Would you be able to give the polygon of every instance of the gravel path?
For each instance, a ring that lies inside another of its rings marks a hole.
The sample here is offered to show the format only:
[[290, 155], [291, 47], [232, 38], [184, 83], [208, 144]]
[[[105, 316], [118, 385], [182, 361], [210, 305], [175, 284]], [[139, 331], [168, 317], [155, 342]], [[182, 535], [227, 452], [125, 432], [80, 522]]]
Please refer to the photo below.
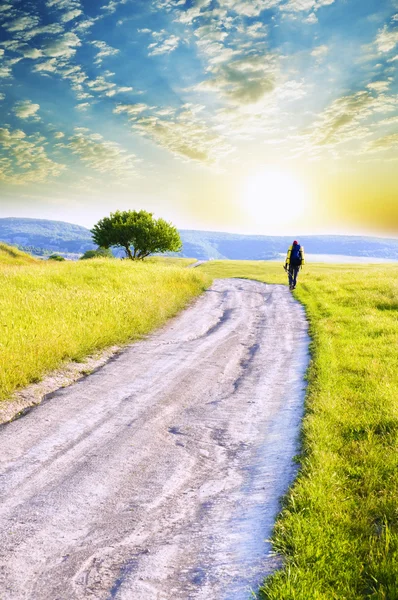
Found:
[[297, 439], [303, 407], [303, 377], [308, 361], [308, 336], [304, 311], [284, 286], [261, 284], [252, 280], [219, 280], [187, 310], [145, 340], [134, 344], [91, 376], [59, 392], [19, 420], [0, 427], [0, 594], [1, 600], [73, 600], [77, 599], [160, 600], [247, 600], [265, 576], [279, 565], [267, 542], [282, 496], [296, 471], [291, 459], [297, 450]]

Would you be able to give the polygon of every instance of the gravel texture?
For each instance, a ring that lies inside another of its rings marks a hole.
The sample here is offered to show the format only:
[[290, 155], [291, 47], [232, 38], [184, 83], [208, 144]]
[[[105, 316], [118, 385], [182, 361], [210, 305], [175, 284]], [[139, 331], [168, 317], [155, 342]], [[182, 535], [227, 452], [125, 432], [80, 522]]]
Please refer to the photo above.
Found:
[[295, 476], [294, 457], [303, 409], [304, 384], [303, 378], [308, 362], [308, 335], [304, 311], [285, 287], [238, 279], [219, 280], [189, 308], [147, 339], [132, 345], [93, 374], [60, 391], [21, 418], [0, 427], [0, 596], [2, 600], [76, 600], [82, 598], [132, 600], [247, 600], [265, 576], [281, 564], [267, 541], [279, 508], [279, 500]]

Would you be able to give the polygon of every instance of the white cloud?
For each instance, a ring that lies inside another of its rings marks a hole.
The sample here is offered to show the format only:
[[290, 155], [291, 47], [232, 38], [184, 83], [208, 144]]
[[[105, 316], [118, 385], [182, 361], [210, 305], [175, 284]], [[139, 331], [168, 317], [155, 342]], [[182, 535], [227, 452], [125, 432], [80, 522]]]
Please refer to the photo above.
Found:
[[24, 58], [35, 59], [40, 58], [42, 55], [42, 51], [36, 48], [29, 48], [31, 47], [22, 50]]
[[122, 93], [126, 93], [134, 90], [133, 89], [132, 87], [122, 86], [120, 87], [116, 87], [112, 89], [105, 92], [105, 95], [108, 97], [112, 97], [118, 94]]
[[[216, 163], [218, 159], [230, 152], [232, 147], [216, 132], [211, 129], [204, 121], [199, 119], [197, 115], [199, 108], [191, 105], [185, 105], [178, 111], [172, 108], [168, 109], [154, 110], [154, 107], [148, 107], [142, 103], [133, 105], [118, 105], [113, 112], [120, 114], [126, 113], [134, 131], [152, 140], [159, 146], [181, 158], [207, 164]], [[149, 114], [143, 115], [146, 110]]]
[[28, 15], [19, 17], [4, 25], [5, 29], [10, 32], [19, 32], [31, 29], [36, 26], [37, 26], [39, 22], [39, 18], [35, 16]]
[[150, 51], [148, 56], [152, 56], [159, 55], [169, 53], [173, 51], [178, 47], [180, 39], [177, 35], [172, 35], [168, 36], [164, 30], [160, 32], [153, 32], [152, 34], [155, 38], [155, 42], [149, 44], [148, 48]]
[[395, 49], [398, 43], [398, 28], [390, 29], [386, 24], [378, 33], [375, 42], [377, 48], [380, 53], [387, 53]]
[[312, 143], [319, 146], [331, 146], [345, 142], [350, 140], [359, 139], [370, 134], [370, 128], [363, 123], [371, 116], [380, 113], [390, 112], [396, 110], [398, 103], [398, 99], [393, 96], [380, 95], [376, 96], [369, 91], [361, 91], [350, 95], [341, 97], [335, 100], [318, 118], [313, 127], [311, 135]]
[[287, 3], [281, 6], [281, 10], [292, 12], [315, 11], [324, 6], [333, 4], [336, 0], [289, 0]]
[[79, 104], [76, 107], [77, 110], [83, 111], [87, 110], [90, 106], [91, 105], [87, 102]]
[[371, 90], [373, 90], [377, 92], [383, 92], [388, 90], [391, 84], [391, 81], [374, 81], [376, 82], [369, 83], [366, 87]]
[[226, 8], [240, 15], [250, 17], [256, 17], [260, 15], [264, 10], [272, 8], [280, 4], [280, 0], [249, 0], [251, 1], [243, 0], [219, 0], [220, 7]]
[[92, 90], [98, 92], [104, 92], [109, 91], [116, 87], [116, 83], [107, 81], [104, 76], [100, 76], [93, 80], [87, 82], [87, 86]]
[[29, 31], [24, 31], [22, 36], [20, 36], [23, 41], [28, 41], [38, 35], [54, 35], [58, 34], [63, 33], [64, 29], [61, 25], [56, 23], [53, 23], [48, 25], [42, 26], [38, 26], [28, 30]]
[[34, 71], [39, 72], [47, 72], [56, 73], [58, 69], [57, 59], [56, 58], [52, 58], [43, 62], [36, 64], [33, 68]]
[[89, 133], [87, 129], [76, 128], [76, 134], [70, 138], [66, 147], [70, 149], [74, 154], [78, 155], [85, 164], [93, 169], [102, 173], [112, 173], [117, 176], [124, 179], [129, 178], [135, 174], [137, 160], [134, 154], [129, 153], [118, 144], [113, 142], [105, 141], [103, 137], [99, 134]]
[[61, 35], [54, 40], [46, 40], [43, 44], [41, 48], [43, 55], [50, 57], [64, 57], [68, 58], [74, 55], [77, 47], [81, 46], [81, 42], [78, 36], [72, 32], [68, 32]]
[[51, 8], [55, 8], [59, 10], [72, 10], [80, 6], [80, 2], [77, 0], [47, 0], [46, 5]]
[[65, 165], [55, 162], [49, 158], [43, 145], [43, 138], [36, 135], [27, 136], [22, 130], [11, 130], [5, 127], [0, 129], [0, 147], [3, 147], [7, 152], [7, 156], [0, 169], [0, 179], [8, 184], [21, 185], [29, 183], [40, 183], [45, 182], [52, 178], [57, 177], [64, 171]]
[[40, 108], [40, 105], [32, 103], [29, 99], [24, 101], [17, 102], [13, 110], [15, 114], [18, 118], [25, 119], [36, 117], [37, 119], [37, 112]]
[[106, 13], [111, 14], [115, 13], [119, 5], [121, 5], [126, 4], [127, 0], [109, 0], [111, 1], [107, 4], [101, 7], [101, 10], [105, 11]]
[[72, 20], [73, 20], [82, 14], [82, 10], [80, 9], [74, 9], [69, 11], [68, 11], [61, 16], [61, 21], [64, 23], [66, 23]]
[[235, 59], [221, 65], [217, 65], [211, 69], [211, 77], [197, 86], [197, 89], [216, 92], [220, 92], [231, 102], [237, 105], [252, 104], [257, 102], [263, 98], [266, 94], [271, 92], [275, 89], [277, 68], [275, 57], [272, 55], [250, 55], [245, 57]]
[[96, 64], [100, 64], [105, 57], [109, 56], [113, 56], [119, 53], [119, 50], [110, 46], [104, 42], [102, 41], [96, 40], [91, 42], [92, 45], [96, 47], [99, 51], [96, 55], [95, 62]]
[[113, 112], [116, 114], [120, 114], [124, 113], [130, 116], [135, 116], [145, 111], [149, 108], [146, 104], [142, 103], [138, 103], [136, 104], [120, 104], [115, 108]]
[[56, 132], [55, 131], [54, 136], [57, 139], [61, 139], [63, 138], [65, 134], [62, 132]]
[[6, 97], [4, 93], [0, 93], [0, 101], [3, 101], [5, 98]]
[[326, 56], [329, 50], [328, 46], [324, 45], [321, 45], [316, 47], [311, 51], [311, 55], [318, 59]]
[[394, 134], [387, 135], [379, 138], [369, 143], [365, 151], [370, 152], [376, 152], [389, 150], [394, 149], [398, 147], [398, 133], [392, 133]]

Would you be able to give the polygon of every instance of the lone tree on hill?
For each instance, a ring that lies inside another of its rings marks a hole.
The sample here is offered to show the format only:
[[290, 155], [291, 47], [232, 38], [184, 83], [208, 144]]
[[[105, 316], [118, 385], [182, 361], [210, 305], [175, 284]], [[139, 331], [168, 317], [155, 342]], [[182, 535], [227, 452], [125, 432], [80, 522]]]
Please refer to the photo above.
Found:
[[180, 251], [182, 244], [181, 239], [176, 228], [161, 218], [155, 220], [152, 213], [142, 210], [140, 211], [117, 211], [100, 220], [91, 231], [94, 242], [100, 247], [107, 248], [115, 246], [124, 248], [128, 257], [132, 260], [144, 259], [151, 254], [169, 251]]

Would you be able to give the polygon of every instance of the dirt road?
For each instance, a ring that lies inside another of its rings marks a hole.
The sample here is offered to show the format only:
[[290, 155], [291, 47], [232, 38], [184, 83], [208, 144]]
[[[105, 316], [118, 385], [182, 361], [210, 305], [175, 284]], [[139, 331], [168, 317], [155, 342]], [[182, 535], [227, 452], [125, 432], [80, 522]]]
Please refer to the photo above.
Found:
[[0, 428], [0, 599], [5, 600], [73, 600], [82, 598], [132, 600], [246, 600], [278, 562], [266, 541], [278, 509], [278, 500], [295, 474], [293, 463], [303, 402], [303, 376], [308, 360], [308, 335], [303, 310], [286, 288], [231, 278], [218, 281], [191, 307], [158, 332], [136, 344], [91, 376], [60, 392], [22, 418]]

